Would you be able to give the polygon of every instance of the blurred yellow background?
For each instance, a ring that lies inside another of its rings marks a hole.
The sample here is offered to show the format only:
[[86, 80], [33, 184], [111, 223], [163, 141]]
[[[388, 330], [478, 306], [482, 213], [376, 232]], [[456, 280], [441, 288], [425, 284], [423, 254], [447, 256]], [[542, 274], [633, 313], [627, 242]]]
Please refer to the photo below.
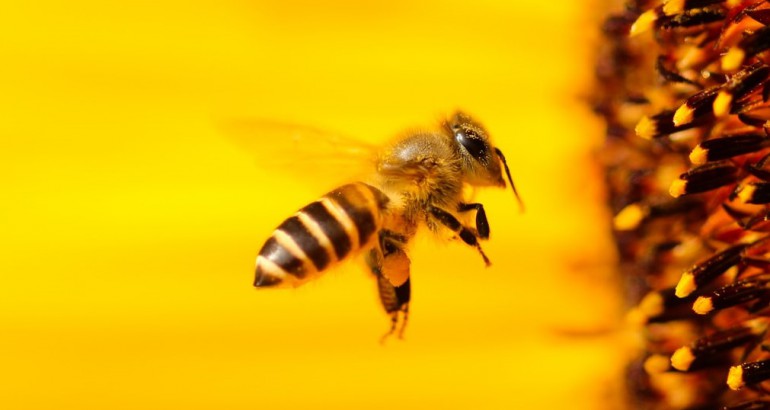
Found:
[[[603, 131], [581, 99], [590, 85], [597, 5], [564, 0], [541, 2], [412, 2], [396, 0], [379, 5], [357, 1], [65, 1], [17, 2], [3, 5], [0, 15], [0, 166], [2, 190], [0, 205], [0, 406], [4, 409], [268, 409], [321, 407], [382, 409], [439, 408], [615, 408], [622, 356], [611, 333], [621, 313], [610, 269], [613, 259], [599, 173], [590, 156]], [[484, 122], [506, 155], [528, 212], [520, 215], [510, 191], [483, 191], [478, 199], [486, 205], [493, 233], [485, 248], [494, 265], [486, 270], [472, 248], [419, 238], [412, 253], [413, 304], [405, 341], [377, 342], [389, 325], [377, 299], [374, 281], [351, 263], [298, 290], [258, 291], [251, 287], [254, 257], [271, 230], [294, 211], [327, 191], [310, 173], [305, 181], [261, 169], [254, 156], [222, 132], [217, 122], [231, 118], [255, 117], [304, 124], [377, 141], [414, 126], [430, 126], [455, 108], [464, 108]]]

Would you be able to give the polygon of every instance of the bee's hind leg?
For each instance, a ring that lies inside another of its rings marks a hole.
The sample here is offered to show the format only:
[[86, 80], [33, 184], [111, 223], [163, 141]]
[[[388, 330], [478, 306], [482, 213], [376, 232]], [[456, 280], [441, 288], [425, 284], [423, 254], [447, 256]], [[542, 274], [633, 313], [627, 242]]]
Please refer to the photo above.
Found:
[[378, 291], [382, 305], [391, 318], [391, 329], [383, 336], [382, 341], [398, 331], [398, 336], [402, 339], [408, 318], [408, 307], [411, 295], [410, 274], [410, 261], [403, 248], [407, 240], [404, 236], [384, 229], [380, 234], [379, 246], [371, 251], [367, 259], [368, 265], [377, 278]]
[[[489, 266], [491, 262], [483, 251], [479, 242], [477, 235], [473, 230], [462, 225], [456, 217], [450, 213], [440, 208], [434, 206], [430, 206], [429, 209], [430, 214], [440, 223], [459, 235], [460, 238], [467, 244], [476, 248], [482, 257], [486, 265]], [[484, 218], [486, 221], [486, 217], [484, 213]]]
[[399, 339], [403, 339], [404, 333], [408, 320], [410, 293], [410, 280], [397, 287], [392, 285], [384, 276], [378, 276], [378, 288], [382, 304], [391, 319], [391, 326], [387, 333], [383, 335], [379, 342], [384, 343], [389, 336], [397, 333]]

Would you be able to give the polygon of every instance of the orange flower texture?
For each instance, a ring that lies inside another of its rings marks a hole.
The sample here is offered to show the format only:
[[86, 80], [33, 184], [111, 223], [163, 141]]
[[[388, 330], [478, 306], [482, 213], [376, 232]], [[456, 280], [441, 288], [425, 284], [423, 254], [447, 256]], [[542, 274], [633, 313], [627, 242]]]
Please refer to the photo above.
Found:
[[765, 1], [674, 0], [662, 1], [631, 1], [604, 20], [603, 30], [607, 40], [598, 58], [599, 83], [595, 107], [606, 121], [607, 138], [603, 152], [622, 276], [629, 301], [638, 303], [627, 316], [638, 327], [641, 349], [626, 371], [630, 398], [637, 408], [663, 409], [712, 408], [742, 410], [770, 408], [767, 383], [770, 378], [770, 363], [766, 341], [770, 300], [768, 265], [768, 167], [768, 104], [770, 72], [766, 52], [770, 47], [770, 5]]

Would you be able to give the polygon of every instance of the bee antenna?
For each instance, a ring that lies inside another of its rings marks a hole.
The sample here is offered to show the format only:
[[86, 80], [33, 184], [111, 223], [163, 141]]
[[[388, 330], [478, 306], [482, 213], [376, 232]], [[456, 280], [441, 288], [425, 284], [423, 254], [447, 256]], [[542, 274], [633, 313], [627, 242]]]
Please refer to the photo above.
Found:
[[508, 180], [509, 181], [519, 205], [521, 212], [524, 212], [525, 208], [523, 202], [518, 194], [515, 186], [512, 179], [505, 157], [502, 152], [499, 148], [495, 147], [494, 150], [501, 160], [503, 164]]

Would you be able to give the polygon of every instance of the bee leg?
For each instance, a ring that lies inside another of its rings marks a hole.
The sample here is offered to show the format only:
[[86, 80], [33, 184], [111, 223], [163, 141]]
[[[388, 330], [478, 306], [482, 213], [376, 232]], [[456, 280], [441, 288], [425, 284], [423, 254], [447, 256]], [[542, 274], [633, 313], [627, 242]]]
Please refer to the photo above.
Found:
[[432, 216], [439, 222], [447, 227], [454, 232], [456, 232], [465, 243], [474, 247], [478, 250], [487, 266], [491, 264], [489, 260], [483, 251], [478, 241], [478, 239], [471, 229], [465, 227], [450, 213], [434, 206], [429, 206], [429, 210]]
[[490, 234], [490, 228], [484, 207], [481, 203], [460, 203], [458, 206], [458, 212], [465, 212], [474, 209], [477, 211], [476, 216], [476, 228], [478, 235], [480, 239], [488, 239]]
[[410, 294], [411, 285], [409, 279], [400, 286], [394, 286], [383, 276], [378, 276], [378, 288], [382, 304], [391, 319], [391, 326], [388, 332], [381, 337], [380, 342], [384, 343], [387, 338], [398, 331], [398, 335], [399, 339], [403, 339], [403, 335], [407, 324], [408, 318]]
[[380, 249], [384, 257], [396, 252], [404, 247], [408, 240], [406, 236], [390, 230], [382, 229], [379, 233], [379, 243]]
[[368, 255], [367, 262], [371, 270], [377, 278], [379, 296], [384, 309], [391, 319], [391, 328], [382, 338], [381, 343], [398, 330], [398, 336], [402, 339], [408, 317], [408, 306], [410, 299], [411, 289], [409, 277], [410, 269], [410, 261], [402, 247], [405, 243], [407, 238], [403, 236], [383, 229], [380, 233], [380, 247], [372, 250]]
[[[404, 336], [404, 332], [408, 322], [409, 310], [409, 297], [407, 297], [404, 302], [402, 298], [402, 302], [400, 311], [402, 314], [402, 319], [401, 326], [398, 332], [398, 338], [402, 340]], [[410, 295], [410, 282], [411, 281], [407, 280], [404, 285], [396, 288], [396, 293], [404, 292]]]

